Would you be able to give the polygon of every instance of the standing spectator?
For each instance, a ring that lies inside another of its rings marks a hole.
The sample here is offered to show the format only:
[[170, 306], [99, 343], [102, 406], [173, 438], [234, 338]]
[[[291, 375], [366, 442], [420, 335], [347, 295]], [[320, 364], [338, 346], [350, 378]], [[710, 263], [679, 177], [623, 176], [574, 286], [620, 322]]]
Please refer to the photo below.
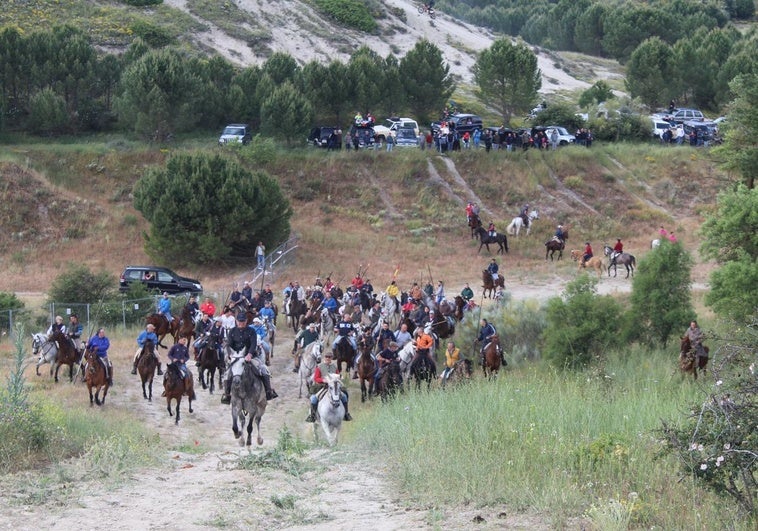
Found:
[[470, 138], [470, 134], [467, 130], [467, 132], [465, 132], [462, 138], [463, 142], [463, 148], [466, 149], [470, 149], [470, 142], [471, 136]]
[[559, 135], [557, 129], [553, 129], [550, 136], [551, 149], [553, 150], [557, 150], [559, 143]]
[[489, 129], [485, 131], [484, 140], [485, 148], [486, 152], [490, 152], [492, 148], [493, 143], [491, 131]]
[[436, 296], [436, 301], [437, 305], [441, 304], [442, 301], [445, 300], [444, 284], [443, 281], [439, 280], [438, 283], [435, 294]]
[[350, 132], [348, 131], [345, 136], [344, 142], [345, 146], [346, 151], [350, 151], [352, 144], [352, 138]]
[[255, 250], [255, 256], [256, 254], [258, 268], [263, 271], [265, 267], [265, 247], [262, 241], [259, 242]]
[[427, 149], [431, 149], [434, 139], [431, 131], [429, 131], [426, 135], [426, 145]]
[[474, 148], [478, 149], [480, 147], [481, 135], [481, 130], [479, 129], [475, 129], [473, 135], [473, 142]]
[[386, 142], [386, 149], [387, 153], [392, 151], [396, 141], [394, 137], [391, 133], [387, 135]]

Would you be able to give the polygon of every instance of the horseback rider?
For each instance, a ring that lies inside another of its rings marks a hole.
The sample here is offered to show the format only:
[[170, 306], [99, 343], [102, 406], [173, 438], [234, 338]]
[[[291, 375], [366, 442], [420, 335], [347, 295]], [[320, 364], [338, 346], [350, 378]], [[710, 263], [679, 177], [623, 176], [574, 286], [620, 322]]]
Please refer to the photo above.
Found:
[[266, 301], [271, 302], [271, 303], [273, 307], [273, 302], [274, 294], [269, 283], [267, 283], [264, 288], [264, 289], [261, 293], [261, 297], [265, 304]]
[[393, 279], [390, 284], [385, 291], [387, 296], [395, 300], [396, 305], [399, 307], [400, 305], [400, 290], [396, 283], [396, 280]]
[[408, 342], [412, 341], [412, 336], [408, 329], [408, 323], [402, 323], [399, 330], [395, 333], [396, 341], [397, 345], [398, 343], [398, 348], [403, 348]]
[[211, 317], [215, 317], [216, 308], [211, 299], [210, 298], [206, 298], [203, 303], [200, 307], [201, 313], [207, 314]]
[[613, 252], [611, 255], [611, 264], [616, 264], [616, 258], [623, 253], [623, 244], [620, 238], [617, 238], [617, 241], [613, 248]]
[[[376, 340], [374, 335], [372, 333], [372, 328], [368, 327], [363, 330], [363, 332], [358, 341], [361, 346], [367, 348], [372, 360], [376, 363], [376, 356], [373, 354], [375, 346], [380, 345]], [[354, 360], [354, 371], [351, 379], [359, 379], [358, 370], [358, 365], [362, 352], [359, 350], [356, 354]]]
[[[400, 347], [397, 342], [391, 341], [384, 349], [379, 352], [376, 359], [378, 367], [375, 377], [375, 382], [380, 379], [385, 367], [392, 363], [399, 363], [399, 356], [398, 352]], [[400, 383], [402, 383], [402, 375], [401, 377]]]
[[460, 349], [456, 347], [454, 341], [450, 340], [447, 345], [445, 353], [446, 359], [446, 366], [440, 375], [440, 380], [444, 383], [452, 372], [455, 365], [460, 359]]
[[519, 215], [522, 219], [524, 223], [524, 227], [529, 227], [529, 205], [527, 202], [522, 208]]
[[[485, 349], [489, 344], [493, 336], [497, 335], [497, 332], [494, 326], [485, 319], [481, 319], [480, 324], [481, 326], [477, 341], [481, 343], [480, 356], [481, 365], [484, 366], [485, 360]], [[497, 349], [501, 359], [501, 362], [505, 365], [504, 353], [503, 352], [499, 345], [498, 345]]]
[[262, 348], [266, 356], [269, 356], [271, 351], [271, 347], [267, 340], [268, 330], [262, 319], [258, 317], [255, 317], [252, 322], [250, 326], [256, 333], [258, 337], [258, 344], [260, 348]]
[[591, 258], [593, 257], [593, 253], [592, 248], [589, 241], [588, 240], [585, 244], [584, 255], [583, 254], [582, 265], [583, 265]]
[[81, 351], [83, 345], [80, 344], [80, 339], [83, 332], [83, 327], [79, 320], [78, 315], [73, 312], [70, 316], [70, 320], [69, 325], [66, 333], [71, 343], [77, 351]]
[[326, 292], [325, 297], [321, 305], [327, 310], [331, 317], [334, 322], [337, 322], [336, 314], [338, 310], [339, 306], [339, 302], [334, 298], [330, 292]]
[[700, 358], [708, 358], [708, 354], [705, 349], [702, 343], [703, 339], [703, 333], [695, 320], [692, 320], [684, 335], [690, 340], [691, 347], [695, 350], [698, 363]]
[[492, 258], [490, 263], [487, 268], [487, 271], [491, 274], [493, 282], [495, 282], [499, 277], [498, 273], [499, 269], [499, 267], [495, 258]]
[[188, 301], [185, 305], [183, 312], [188, 311], [190, 316], [192, 316], [194, 322], [197, 316], [200, 312], [200, 308], [197, 302], [195, 295], [190, 295]]
[[335, 286], [335, 284], [334, 284], [329, 276], [327, 276], [325, 280], [324, 289], [325, 292], [329, 293]]
[[109, 340], [105, 335], [105, 328], [100, 328], [97, 333], [97, 334], [90, 338], [87, 344], [87, 348], [92, 351], [96, 352], [99, 359], [103, 364], [105, 368], [107, 382], [109, 386], [113, 386], [112, 375], [112, 366], [108, 357], [108, 350], [110, 346]]
[[221, 319], [215, 319], [208, 333], [208, 344], [212, 345], [218, 356], [218, 361], [223, 361], [223, 343], [227, 333], [225, 328]]
[[374, 289], [372, 284], [371, 283], [370, 279], [367, 278], [364, 283], [360, 290], [364, 292], [368, 295], [369, 298], [371, 298], [374, 292]]
[[311, 286], [311, 298], [310, 296], [311, 301], [316, 301], [320, 304], [324, 299], [325, 295], [322, 289], [322, 286], [317, 285]]
[[488, 228], [488, 236], [491, 238], [495, 238], [497, 234], [495, 226], [493, 221], [490, 221]]
[[53, 335], [58, 332], [65, 334], [66, 332], [66, 327], [63, 323], [63, 316], [56, 316], [53, 322], [47, 331], [47, 335], [48, 339], [51, 339]]
[[411, 372], [416, 365], [419, 359], [423, 356], [427, 357], [436, 371], [436, 364], [434, 358], [432, 357], [431, 350], [434, 346], [434, 340], [430, 334], [431, 330], [427, 327], [425, 328], [420, 327], [415, 331], [416, 337], [415, 343], [416, 347], [416, 351], [410, 365]]
[[173, 320], [171, 313], [171, 301], [169, 298], [168, 292], [163, 292], [163, 296], [158, 301], [158, 314], [165, 317], [170, 327]]
[[247, 327], [247, 315], [241, 311], [236, 318], [237, 322], [235, 327], [228, 332], [227, 355], [231, 360], [224, 375], [224, 393], [221, 398], [221, 404], [229, 404], [231, 400], [232, 366], [243, 358], [247, 361], [252, 361], [254, 370], [261, 379], [265, 389], [267, 401], [279, 397], [271, 387], [270, 375], [264, 364], [257, 358], [257, 335], [253, 329]]
[[293, 349], [294, 363], [294, 367], [293, 372], [297, 373], [299, 371], [300, 361], [300, 356], [298, 352], [299, 348], [304, 349], [312, 343], [318, 340], [319, 334], [316, 328], [316, 322], [310, 322], [307, 327], [304, 327], [299, 331], [295, 337]]
[[238, 285], [235, 285], [229, 297], [228, 307], [232, 309], [236, 307], [241, 302], [242, 296], [241, 292], [239, 289]]
[[435, 292], [435, 301], [437, 305], [439, 305], [445, 300], [444, 284], [442, 280], [438, 280], [438, 284], [436, 289]]
[[422, 291], [418, 283], [414, 282], [410, 290], [409, 295], [410, 299], [411, 299], [417, 303], [421, 301], [423, 297]]
[[554, 237], [555, 240], [560, 242], [564, 242], [565, 240], [565, 234], [563, 228], [563, 226], [559, 224], [557, 227]]
[[467, 223], [470, 223], [472, 219], [473, 215], [473, 204], [472, 202], [468, 202], [465, 211], [466, 213]]
[[338, 343], [345, 338], [348, 340], [354, 352], [357, 350], [357, 344], [354, 335], [356, 328], [352, 321], [352, 316], [346, 313], [342, 316], [342, 320], [336, 324], [334, 330], [339, 335], [333, 340], [332, 349], [336, 350]]
[[360, 290], [363, 286], [364, 281], [363, 280], [360, 274], [356, 274], [356, 276], [352, 279], [351, 283], [352, 287], [356, 290]]
[[196, 339], [193, 344], [194, 352], [194, 360], [198, 361], [199, 352], [207, 343], [207, 338], [213, 325], [213, 321], [210, 320], [210, 316], [206, 313], [203, 313], [201, 318], [197, 323], [195, 327], [194, 332]]
[[[310, 413], [305, 421], [311, 423], [315, 422], [318, 408], [319, 393], [327, 384], [323, 377], [328, 374], [339, 374], [339, 367], [334, 361], [334, 356], [332, 352], [325, 352], [322, 363], [318, 364], [314, 370], [312, 391], [316, 391], [310, 396]], [[351, 421], [353, 417], [349, 414], [348, 407], [349, 397], [344, 386], [341, 391], [341, 400], [345, 410], [343, 421]]]
[[[243, 288], [241, 292], [242, 300], [243, 303], [247, 303], [249, 305], [253, 299], [253, 290], [251, 286], [249, 281], [245, 281]], [[298, 300], [304, 300], [304, 296], [303, 298]]]
[[473, 290], [470, 287], [468, 283], [466, 283], [465, 286], [461, 292], [461, 296], [467, 304], [474, 296]]
[[[158, 342], [158, 338], [155, 332], [155, 326], [152, 324], [147, 324], [145, 329], [139, 335], [137, 339], [138, 348], [135, 354], [131, 374], [136, 375], [137, 373], [137, 366], [139, 357], [143, 350], [147, 341], [151, 341], [156, 346]], [[158, 364], [158, 375], [163, 375], [160, 358], [158, 353], [158, 349], [154, 349], [153, 354]]]
[[261, 308], [259, 312], [259, 316], [265, 321], [267, 321], [273, 325], [276, 315], [274, 310], [272, 306], [272, 302], [269, 300], [265, 300], [263, 308]]
[[185, 393], [190, 399], [194, 400], [195, 399], [193, 387], [192, 375], [185, 363], [189, 360], [189, 351], [187, 347], [188, 339], [185, 335], [179, 338], [178, 342], [169, 349], [168, 358], [178, 369], [184, 380]]

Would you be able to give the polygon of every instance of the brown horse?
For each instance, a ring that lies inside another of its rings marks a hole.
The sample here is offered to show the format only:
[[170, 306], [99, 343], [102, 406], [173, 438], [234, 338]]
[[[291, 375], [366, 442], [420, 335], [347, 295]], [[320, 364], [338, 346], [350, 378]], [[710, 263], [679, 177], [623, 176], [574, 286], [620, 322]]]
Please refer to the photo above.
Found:
[[176, 363], [167, 364], [167, 369], [164, 378], [164, 390], [163, 395], [167, 400], [167, 409], [170, 416], [173, 416], [171, 405], [172, 398], [176, 400], [176, 407], [175, 424], [178, 424], [180, 417], [180, 407], [182, 396], [187, 394], [189, 402], [189, 413], [193, 412], [191, 404], [196, 397], [194, 392], [191, 378], [184, 378]]
[[[695, 380], [697, 380], [698, 374], [698, 370], [705, 372], [708, 361], [708, 357], [698, 357], [696, 349], [692, 347], [689, 337], [685, 336], [681, 338], [679, 361], [680, 370], [684, 373], [692, 373]], [[709, 352], [708, 347], [703, 346], [706, 356]]]
[[485, 346], [483, 355], [482, 364], [484, 375], [491, 378], [497, 375], [501, 365], [501, 360], [499, 350], [499, 335], [493, 335], [489, 343]]
[[174, 343], [176, 343], [178, 338], [179, 325], [179, 321], [176, 317], [172, 317], [170, 324], [166, 317], [160, 314], [151, 314], [146, 317], [146, 324], [153, 324], [155, 328], [155, 332], [158, 338], [157, 346], [164, 348], [167, 348], [162, 342], [166, 335], [171, 335], [174, 339]]
[[551, 261], [553, 261], [554, 252], [558, 251], [559, 253], [557, 260], [560, 260], [562, 257], [562, 252], [565, 248], [565, 241], [569, 239], [568, 230], [563, 231], [563, 239], [553, 238], [545, 243], [546, 249], [546, 256], [545, 260], [547, 261], [549, 255]]
[[468, 226], [471, 230], [471, 239], [478, 237], [477, 229], [482, 227], [482, 223], [480, 218], [477, 214], [472, 214], [468, 221]]
[[457, 361], [448, 376], [443, 382], [443, 385], [454, 385], [471, 380], [473, 371], [471, 359], [462, 359]]
[[482, 270], [483, 291], [483, 295], [487, 297], [487, 291], [489, 291], [489, 298], [493, 298], [494, 292], [497, 286], [504, 288], [504, 277], [500, 274], [495, 282], [491, 273], [486, 270]]
[[[346, 338], [339, 338], [336, 348], [333, 349], [334, 357], [340, 374], [345, 375], [349, 375], [354, 365], [354, 360], [356, 353], [350, 341]], [[342, 364], [346, 363], [346, 371], [342, 372]]]
[[81, 359], [81, 353], [75, 347], [68, 337], [64, 333], [57, 331], [51, 335], [50, 341], [57, 343], [58, 351], [54, 364], [55, 366], [54, 381], [58, 383], [58, 373], [61, 365], [69, 365], [69, 380], [73, 383], [73, 371], [74, 365], [79, 363]]
[[604, 261], [603, 257], [598, 256], [594, 256], [585, 262], [579, 260], [579, 266], [578, 270], [581, 270], [583, 268], [594, 268], [596, 271], [599, 279], [602, 276], [602, 272], [604, 268]]
[[182, 311], [181, 316], [180, 323], [178, 327], [177, 338], [186, 337], [188, 340], [188, 344], [191, 345], [193, 340], [195, 337], [195, 325], [194, 316], [189, 307], [185, 306]]
[[[221, 379], [225, 366], [223, 351], [219, 350], [213, 342], [208, 342], [201, 350], [199, 354], [197, 363], [199, 376], [199, 382], [204, 390], [209, 388], [209, 393], [213, 395], [215, 374], [217, 369], [219, 370], [219, 385], [221, 385]], [[207, 382], [204, 376], [207, 371]]]
[[[155, 346], [152, 341], [147, 340], [138, 358], [137, 365], [137, 369], [141, 379], [143, 394], [143, 398], [152, 401], [152, 386], [156, 370], [158, 366], [158, 362], [155, 356]], [[148, 387], [149, 395], [146, 391], [146, 383]]]
[[[85, 349], [84, 358], [86, 362], [85, 381], [88, 389], [90, 401], [90, 405], [96, 404], [100, 406], [104, 405], [109, 386], [108, 379], [106, 375], [106, 369], [103, 361], [98, 357], [96, 349]], [[103, 389], [102, 402], [99, 396], [101, 388]], [[95, 388], [95, 392], [94, 397], [91, 389]]]
[[394, 396], [397, 391], [403, 392], [402, 382], [402, 374], [400, 364], [399, 362], [391, 362], [383, 368], [382, 374], [378, 382], [376, 382], [376, 394], [380, 395], [383, 401], [385, 401], [389, 398]]
[[455, 309], [453, 313], [455, 319], [459, 322], [463, 319], [464, 315], [464, 308], [466, 307], [467, 301], [461, 296], [459, 295], [454, 298], [455, 304]]
[[371, 356], [371, 345], [367, 342], [361, 341], [359, 348], [360, 356], [357, 365], [357, 370], [360, 382], [361, 392], [361, 401], [365, 403], [367, 396], [370, 400], [374, 392], [376, 367], [374, 359]]
[[441, 314], [435, 314], [433, 321], [431, 323], [431, 327], [433, 331], [438, 337], [440, 339], [446, 339], [455, 334], [455, 326], [453, 318], [449, 319], [445, 316]]

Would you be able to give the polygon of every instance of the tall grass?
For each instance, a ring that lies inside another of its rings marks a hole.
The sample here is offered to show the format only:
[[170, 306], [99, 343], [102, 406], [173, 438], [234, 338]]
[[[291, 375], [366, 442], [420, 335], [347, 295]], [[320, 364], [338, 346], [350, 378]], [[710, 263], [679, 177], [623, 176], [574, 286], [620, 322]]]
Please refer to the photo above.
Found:
[[375, 410], [366, 428], [357, 434], [359, 443], [393, 456], [387, 466], [402, 488], [427, 504], [468, 503], [485, 506], [503, 504], [518, 511], [536, 511], [553, 516], [552, 525], [560, 526], [570, 518], [585, 516], [604, 529], [603, 521], [629, 521], [632, 526], [657, 526], [664, 529], [715, 528], [736, 517], [727, 510], [703, 511], [702, 503], [713, 502], [710, 494], [698, 491], [694, 497], [689, 482], [679, 483], [676, 463], [669, 459], [656, 460], [661, 444], [654, 434], [663, 418], [676, 422], [689, 402], [696, 399], [703, 389], [673, 372], [675, 364], [666, 353], [624, 352], [612, 355], [602, 369], [579, 373], [564, 373], [533, 365], [500, 374], [498, 381], [474, 380], [470, 385], [443, 392], [411, 392]]

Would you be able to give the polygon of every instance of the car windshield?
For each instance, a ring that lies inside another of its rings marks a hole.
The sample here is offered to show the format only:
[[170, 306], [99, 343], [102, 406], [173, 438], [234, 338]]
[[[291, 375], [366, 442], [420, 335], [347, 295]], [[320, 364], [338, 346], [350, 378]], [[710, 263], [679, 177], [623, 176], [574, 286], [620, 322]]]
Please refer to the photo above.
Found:
[[244, 136], [245, 132], [244, 128], [240, 127], [226, 127], [223, 132], [223, 135], [233, 135]]
[[415, 134], [414, 130], [410, 129], [401, 129], [397, 131], [397, 136], [401, 138], [415, 138]]

